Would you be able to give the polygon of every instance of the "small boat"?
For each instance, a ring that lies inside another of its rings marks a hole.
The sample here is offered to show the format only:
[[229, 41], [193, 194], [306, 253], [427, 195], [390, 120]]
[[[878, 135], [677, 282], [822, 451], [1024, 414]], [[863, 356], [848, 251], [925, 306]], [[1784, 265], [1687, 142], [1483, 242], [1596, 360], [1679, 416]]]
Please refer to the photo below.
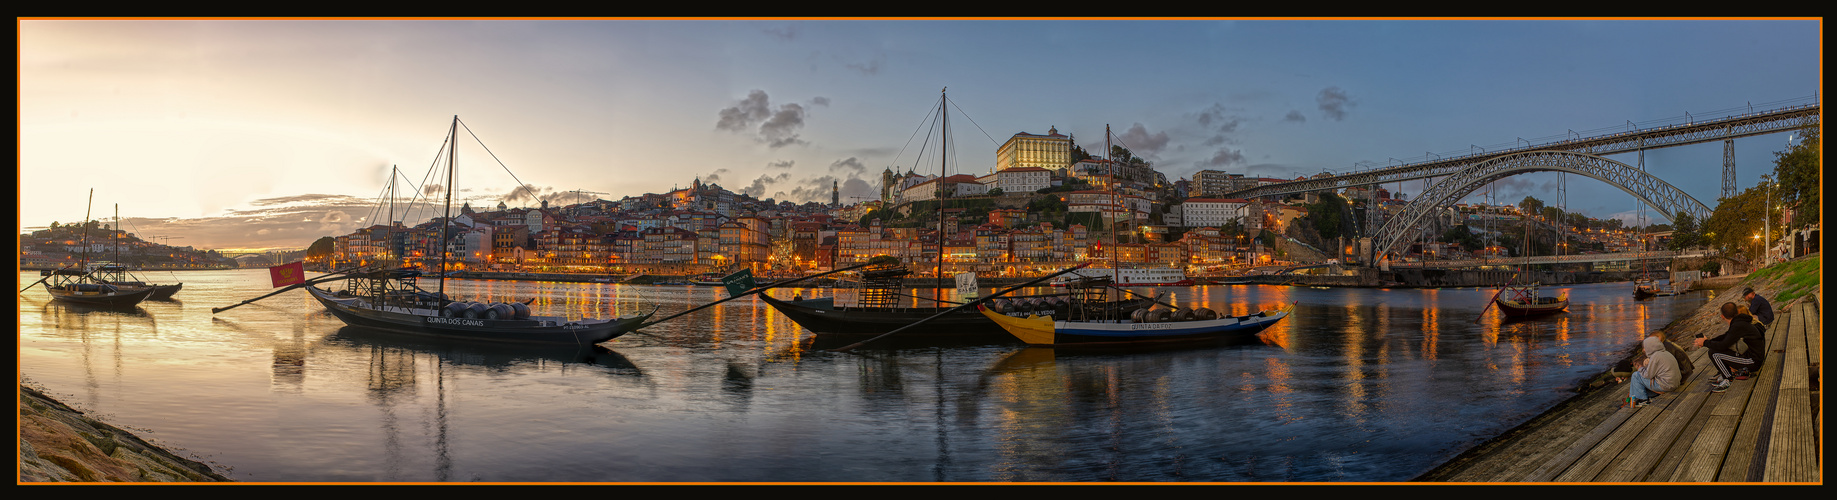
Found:
[[1053, 285], [1062, 287], [1075, 280], [1094, 278], [1108, 278], [1118, 286], [1132, 287], [1139, 286], [1194, 286], [1194, 280], [1186, 276], [1183, 270], [1178, 268], [1160, 267], [1128, 268], [1089, 268], [1078, 270], [1054, 280]]
[[[444, 292], [444, 280], [454, 273], [433, 273], [432, 277], [441, 286], [434, 293], [421, 288], [416, 283], [422, 273], [414, 269], [378, 269], [349, 273], [343, 288], [321, 287], [316, 284], [336, 279], [323, 277], [305, 283], [311, 296], [335, 316], [349, 325], [401, 333], [447, 338], [500, 342], [593, 344], [608, 341], [637, 328], [656, 311], [627, 317], [571, 320], [564, 317], [532, 315], [526, 303], [490, 303], [452, 300]], [[454, 160], [461, 124], [456, 115], [449, 131], [447, 159], [447, 185], [452, 186]], [[445, 241], [447, 224], [442, 223], [441, 241]], [[448, 190], [447, 209], [450, 217], [451, 190]], [[441, 267], [447, 265], [443, 253]]]
[[88, 270], [76, 268], [61, 268], [63, 269], [41, 271], [42, 279], [48, 293], [53, 299], [68, 303], [112, 307], [125, 307], [137, 304], [151, 297], [155, 290], [151, 287], [131, 287], [112, 284], [101, 281]]
[[[978, 310], [986, 317], [1023, 342], [1035, 346], [1085, 347], [1145, 345], [1216, 340], [1226, 337], [1254, 334], [1265, 329], [1291, 314], [1296, 306], [1292, 303], [1284, 309], [1268, 310], [1244, 316], [1220, 316], [1208, 309], [1162, 309], [1140, 308], [1125, 315], [1094, 313], [1102, 309], [1083, 307], [1095, 294], [1076, 293], [1072, 313], [1057, 316], [1064, 319], [1055, 320], [1053, 315], [1032, 315], [1017, 317], [1000, 314], [979, 305]], [[1109, 288], [1103, 284], [1095, 284], [1084, 288]]]
[[[759, 295], [762, 300], [807, 330], [822, 335], [843, 335], [872, 336], [887, 333], [952, 309], [961, 304], [944, 302], [932, 307], [898, 307], [905, 295], [904, 278], [910, 271], [898, 265], [884, 265], [867, 268], [859, 273], [856, 304], [849, 306], [838, 306], [833, 298], [796, 299], [787, 301], [764, 294]], [[1006, 330], [975, 310], [965, 308], [931, 321], [922, 328], [898, 334], [910, 337], [1006, 336]], [[1058, 310], [1069, 306], [1063, 294], [994, 299], [988, 306], [998, 314], [1021, 314]], [[1147, 306], [1150, 302], [1144, 299], [1131, 299], [1114, 305], [1131, 310]]]
[[1634, 299], [1645, 299], [1657, 296], [1661, 290], [1659, 286], [1648, 280], [1640, 280], [1635, 282]]
[[100, 282], [124, 287], [133, 288], [147, 287], [154, 289], [148, 299], [153, 300], [165, 300], [170, 299], [183, 288], [183, 283], [167, 285], [148, 283], [130, 273], [125, 265], [114, 263], [99, 263], [91, 266], [91, 274]]
[[1504, 315], [1510, 317], [1522, 317], [1543, 315], [1564, 312], [1570, 303], [1566, 294], [1560, 297], [1538, 296], [1538, 285], [1533, 284], [1521, 286], [1508, 286], [1495, 296], [1494, 302], [1501, 310]]

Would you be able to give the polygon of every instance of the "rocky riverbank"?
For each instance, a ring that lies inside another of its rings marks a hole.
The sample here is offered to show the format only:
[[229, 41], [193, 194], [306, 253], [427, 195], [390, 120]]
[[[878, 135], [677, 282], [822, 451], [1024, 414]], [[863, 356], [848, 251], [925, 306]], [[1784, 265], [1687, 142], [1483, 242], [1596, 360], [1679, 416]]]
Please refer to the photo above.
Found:
[[18, 431], [19, 435], [19, 482], [214, 482], [233, 481], [206, 464], [178, 456], [120, 428], [101, 422], [22, 383], [19, 387]]

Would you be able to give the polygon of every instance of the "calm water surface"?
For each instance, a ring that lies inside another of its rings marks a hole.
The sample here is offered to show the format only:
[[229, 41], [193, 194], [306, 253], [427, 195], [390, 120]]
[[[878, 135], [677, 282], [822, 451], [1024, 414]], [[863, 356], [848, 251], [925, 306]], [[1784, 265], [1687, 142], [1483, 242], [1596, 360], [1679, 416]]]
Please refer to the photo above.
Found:
[[[1167, 289], [1177, 302], [1239, 314], [1296, 302], [1296, 313], [1253, 339], [1209, 347], [1119, 353], [1080, 353], [1029, 347], [1008, 339], [964, 342], [886, 342], [844, 354], [823, 350], [848, 343], [817, 338], [756, 299], [739, 299], [590, 348], [540, 348], [444, 343], [346, 327], [299, 290], [212, 315], [211, 310], [273, 291], [265, 269], [151, 274], [151, 280], [186, 282], [176, 301], [150, 301], [124, 312], [56, 304], [39, 287], [21, 294], [18, 304], [20, 373], [56, 397], [186, 455], [223, 466], [239, 481], [346, 482], [1009, 481], [1406, 481], [1566, 399], [1573, 384], [1618, 360], [1640, 337], [1706, 301], [1702, 293], [1634, 302], [1628, 284], [1567, 286], [1574, 303], [1568, 313], [1537, 320], [1505, 321], [1482, 309], [1494, 292], [1480, 289], [1397, 290], [1222, 286]], [[536, 313], [581, 316], [627, 315], [662, 306], [660, 316], [722, 298], [718, 288], [452, 280], [448, 292], [463, 298], [536, 299]], [[775, 295], [825, 296], [845, 290], [774, 290]], [[37, 272], [24, 272], [18, 287], [38, 280]]]

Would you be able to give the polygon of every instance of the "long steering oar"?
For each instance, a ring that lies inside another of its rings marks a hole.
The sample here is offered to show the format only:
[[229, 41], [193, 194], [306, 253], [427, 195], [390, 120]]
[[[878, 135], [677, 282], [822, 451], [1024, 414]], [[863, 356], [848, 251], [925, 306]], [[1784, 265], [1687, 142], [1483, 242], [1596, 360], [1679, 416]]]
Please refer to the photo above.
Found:
[[1476, 322], [1479, 322], [1490, 309], [1490, 308], [1496, 301], [1497, 297], [1503, 293], [1515, 280], [1517, 274], [1514, 274], [1505, 285], [1501, 287], [1487, 303], [1478, 317], [1476, 317]]
[[979, 305], [994, 298], [1023, 288], [1032, 286], [1058, 276], [1086, 267], [1089, 263], [1078, 265], [1022, 284], [1010, 287], [950, 309], [875, 337], [852, 344], [831, 350], [833, 352], [845, 352], [871, 342], [894, 334], [955, 312], [962, 309]]
[[341, 278], [345, 275], [366, 269], [363, 267], [357, 267], [310, 279], [300, 283], [294, 284], [261, 296], [243, 301], [239, 303], [223, 307], [212, 308], [213, 314], [217, 313], [295, 289]]
[[700, 306], [657, 320], [646, 322], [632, 329], [636, 330], [660, 323], [712, 306], [742, 297], [759, 293], [772, 288], [781, 287], [793, 283], [827, 275], [865, 267], [870, 264], [860, 264], [791, 280], [784, 281], [761, 287], [756, 287], [732, 296]]

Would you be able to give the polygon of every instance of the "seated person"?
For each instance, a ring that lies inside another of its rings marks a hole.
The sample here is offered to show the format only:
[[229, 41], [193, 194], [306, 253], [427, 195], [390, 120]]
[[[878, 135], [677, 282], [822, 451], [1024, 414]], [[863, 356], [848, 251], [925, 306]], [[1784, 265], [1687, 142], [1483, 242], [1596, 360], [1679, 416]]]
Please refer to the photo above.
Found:
[[1631, 383], [1629, 387], [1629, 394], [1635, 407], [1642, 407], [1649, 404], [1649, 400], [1658, 395], [1676, 389], [1680, 381], [1680, 375], [1676, 358], [1665, 348], [1663, 340], [1657, 335], [1647, 337], [1641, 342], [1646, 358], [1634, 362], [1635, 372], [1630, 375]]
[[[1721, 317], [1729, 324], [1727, 331], [1714, 338], [1699, 338], [1694, 340], [1695, 345], [1709, 348], [1711, 361], [1718, 371], [1718, 375], [1713, 382], [1711, 388], [1713, 392], [1723, 392], [1728, 389], [1730, 381], [1737, 376], [1731, 371], [1735, 368], [1752, 369], [1759, 366], [1764, 360], [1764, 339], [1754, 325], [1752, 317], [1741, 313], [1741, 307], [1731, 302], [1722, 304], [1720, 310]], [[1733, 351], [1733, 346], [1738, 342], [1744, 342], [1752, 347], [1744, 353], [1738, 354]]]

